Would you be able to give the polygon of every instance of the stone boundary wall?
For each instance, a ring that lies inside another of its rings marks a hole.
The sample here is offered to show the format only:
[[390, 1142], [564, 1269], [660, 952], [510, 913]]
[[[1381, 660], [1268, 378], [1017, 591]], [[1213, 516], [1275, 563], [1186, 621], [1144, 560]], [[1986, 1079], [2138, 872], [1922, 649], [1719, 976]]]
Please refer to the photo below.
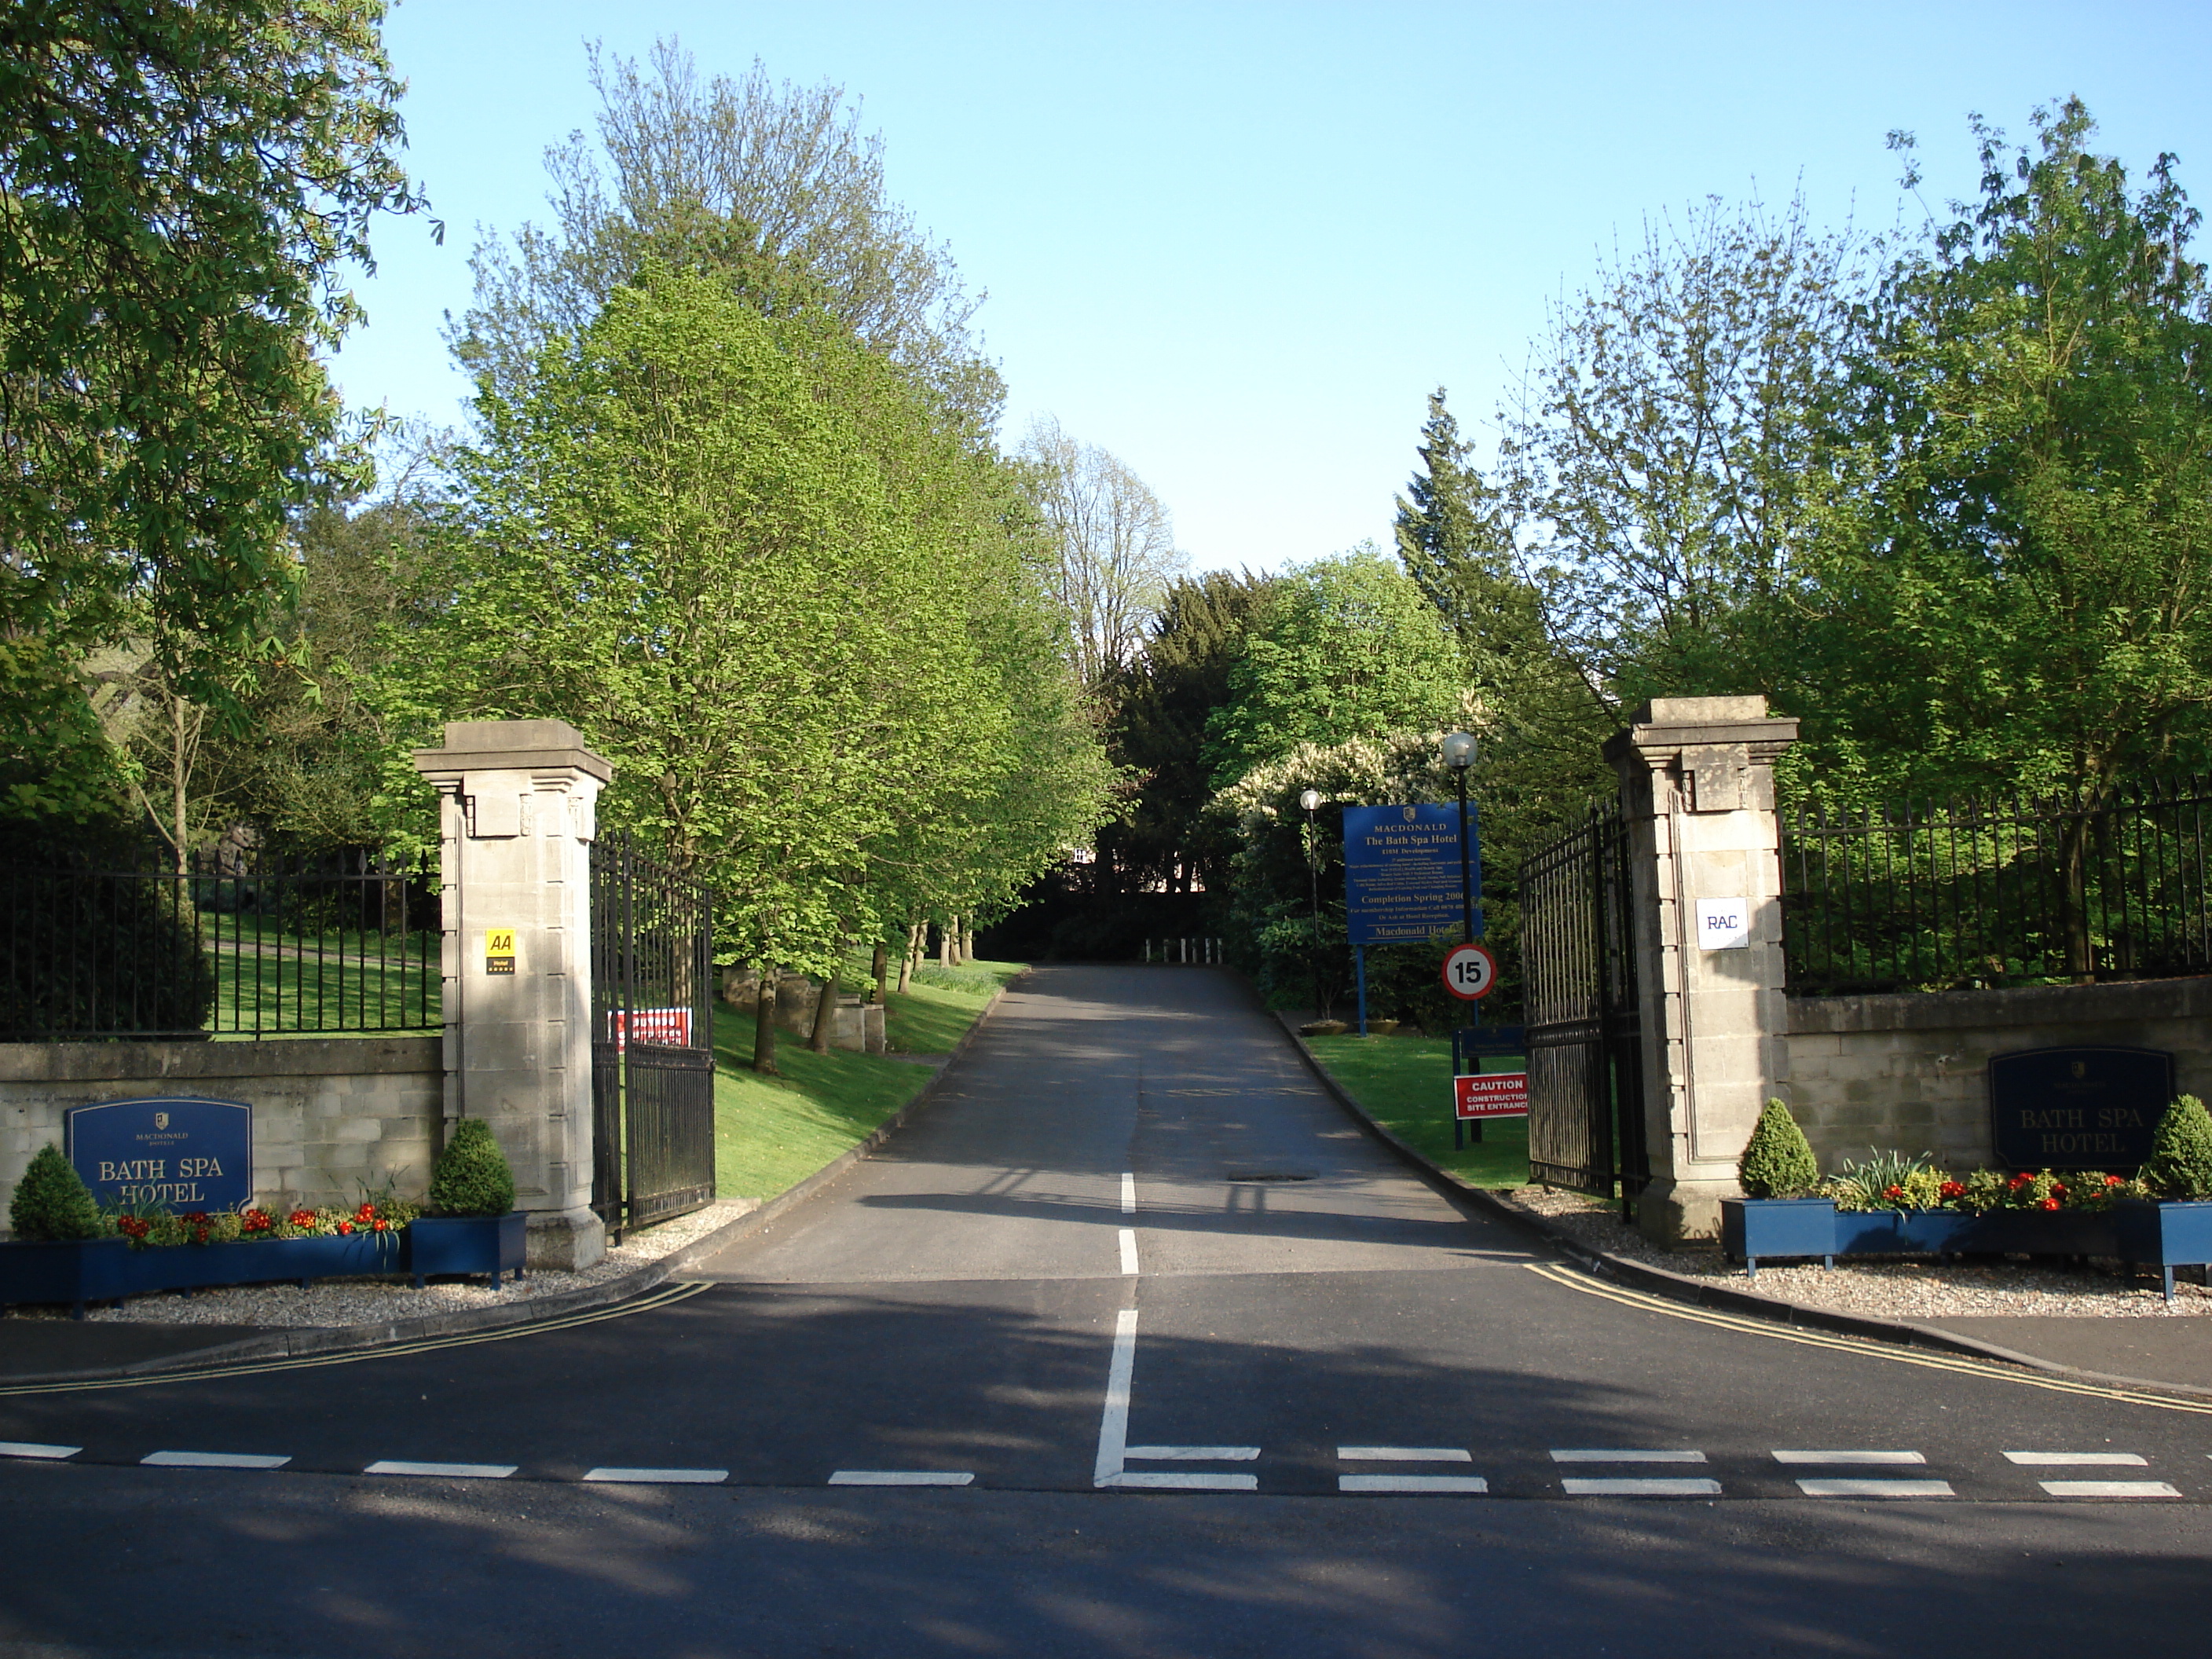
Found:
[[392, 1186], [398, 1196], [419, 1200], [427, 1188], [443, 1114], [442, 1038], [431, 1036], [282, 1038], [250, 1042], [0, 1043], [0, 1227], [15, 1183], [40, 1146], [62, 1143], [65, 1108], [100, 1101], [166, 1095], [244, 1102], [254, 1107], [254, 1194], [258, 1200], [286, 1205], [349, 1205], [358, 1200], [358, 1182]]
[[1825, 1172], [1874, 1148], [1913, 1154], [1929, 1152], [1953, 1169], [1995, 1166], [1987, 1088], [1987, 1064], [1991, 1056], [2017, 1050], [2064, 1046], [2111, 1045], [2157, 1048], [2173, 1054], [2177, 1088], [2212, 1099], [2212, 977], [1986, 991], [1788, 999], [1787, 1073], [1777, 1079], [1777, 1089], [1804, 1129]]

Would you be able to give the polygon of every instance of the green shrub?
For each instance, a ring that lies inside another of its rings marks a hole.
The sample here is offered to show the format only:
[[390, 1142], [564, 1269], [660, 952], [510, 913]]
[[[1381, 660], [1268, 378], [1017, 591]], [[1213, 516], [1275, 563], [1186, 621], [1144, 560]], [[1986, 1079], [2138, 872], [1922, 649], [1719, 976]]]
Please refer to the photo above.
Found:
[[465, 1117], [455, 1122], [449, 1140], [434, 1165], [427, 1198], [427, 1212], [438, 1216], [490, 1216], [505, 1214], [514, 1207], [515, 1188], [512, 1171], [485, 1120]]
[[2185, 1094], [2173, 1101], [2164, 1112], [2155, 1133], [2152, 1156], [2141, 1170], [2142, 1178], [2162, 1197], [2183, 1200], [2212, 1200], [2212, 1115], [2200, 1098]]
[[57, 1146], [48, 1143], [34, 1155], [16, 1187], [9, 1207], [10, 1225], [17, 1239], [45, 1242], [88, 1239], [99, 1236], [103, 1230], [97, 1204], [88, 1188]]
[[1809, 1192], [1819, 1181], [1819, 1166], [1814, 1152], [1784, 1101], [1771, 1097], [1765, 1107], [1739, 1163], [1739, 1180], [1746, 1194], [1756, 1198], [1801, 1196]]

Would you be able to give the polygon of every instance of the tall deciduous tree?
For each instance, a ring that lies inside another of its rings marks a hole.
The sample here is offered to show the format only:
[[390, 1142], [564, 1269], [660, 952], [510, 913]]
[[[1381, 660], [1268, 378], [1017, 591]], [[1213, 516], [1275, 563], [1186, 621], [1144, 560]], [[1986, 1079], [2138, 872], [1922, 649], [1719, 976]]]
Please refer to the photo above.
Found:
[[1053, 586], [1069, 622], [1075, 665], [1085, 685], [1095, 688], [1132, 660], [1188, 558], [1176, 545], [1168, 511], [1134, 471], [1103, 448], [1076, 440], [1048, 417], [1033, 422], [1019, 453], [1031, 468], [1036, 504], [1054, 556]]
[[128, 6], [21, 0], [0, 25], [0, 738], [8, 774], [0, 809], [26, 811], [85, 809], [99, 793], [98, 738], [76, 678], [87, 651], [132, 627], [144, 634], [175, 692], [222, 712], [235, 710], [241, 667], [265, 647], [265, 620], [292, 574], [283, 538], [288, 514], [307, 498], [338, 426], [338, 406], [315, 355], [359, 319], [340, 269], [369, 262], [368, 228], [375, 213], [419, 207], [394, 157], [402, 140], [398, 95], [380, 43], [380, 0], [147, 0]]
[[2035, 142], [2018, 149], [1978, 120], [1982, 194], [1892, 271], [1873, 309], [1875, 336], [1858, 361], [1838, 504], [1825, 546], [1802, 696], [1832, 761], [1890, 787], [1999, 783], [2103, 792], [2131, 772], [2203, 763], [2212, 752], [2212, 292], [2188, 248], [2198, 220], [2164, 155], [2135, 190], [2118, 160], [2093, 153], [2089, 112], [2071, 100], [2034, 115]]
[[451, 334], [460, 361], [512, 396], [549, 336], [580, 333], [617, 289], [633, 281], [648, 260], [677, 269], [717, 271], [769, 315], [823, 309], [859, 338], [921, 377], [980, 434], [994, 422], [1004, 389], [969, 332], [978, 300], [967, 293], [948, 249], [931, 242], [885, 191], [881, 137], [864, 132], [841, 87], [773, 82], [757, 60], [743, 79], [701, 79], [692, 57], [673, 39], [657, 41], [647, 64], [588, 48], [591, 82], [600, 100], [595, 143], [580, 131], [546, 152], [554, 223], [522, 225], [507, 242], [488, 239], [475, 250], [476, 299]]

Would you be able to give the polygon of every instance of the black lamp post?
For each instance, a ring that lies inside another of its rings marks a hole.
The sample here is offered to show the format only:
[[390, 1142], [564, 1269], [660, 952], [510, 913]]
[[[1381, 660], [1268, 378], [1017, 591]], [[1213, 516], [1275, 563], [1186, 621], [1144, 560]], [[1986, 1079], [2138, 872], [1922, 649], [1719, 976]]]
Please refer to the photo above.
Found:
[[1460, 863], [1462, 880], [1463, 942], [1474, 943], [1467, 801], [1467, 774], [1475, 757], [1476, 742], [1471, 734], [1456, 731], [1444, 737], [1442, 746], [1443, 761], [1454, 772], [1457, 796]]
[[1310, 966], [1312, 970], [1315, 1018], [1325, 1018], [1322, 993], [1321, 948], [1318, 898], [1318, 872], [1321, 862], [1315, 813], [1324, 799], [1318, 791], [1310, 787], [1304, 791], [1298, 799], [1306, 814], [1306, 858], [1309, 866], [1312, 922]]

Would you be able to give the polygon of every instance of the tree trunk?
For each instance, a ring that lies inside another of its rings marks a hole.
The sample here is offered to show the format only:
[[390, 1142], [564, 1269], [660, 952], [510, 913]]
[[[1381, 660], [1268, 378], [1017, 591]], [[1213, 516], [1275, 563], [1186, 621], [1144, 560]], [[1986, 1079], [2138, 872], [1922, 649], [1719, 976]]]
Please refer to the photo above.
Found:
[[889, 961], [887, 943], [880, 939], [874, 945], [871, 970], [871, 974], [874, 982], [873, 1000], [878, 1006], [886, 1003], [886, 984], [889, 970]]
[[840, 972], [834, 967], [823, 983], [817, 1000], [809, 1046], [812, 1053], [826, 1055], [830, 1050], [839, 993]]
[[923, 924], [913, 924], [908, 929], [904, 949], [902, 954], [896, 990], [898, 994], [904, 994], [909, 990], [920, 950], [920, 938]]
[[752, 1070], [760, 1075], [780, 1076], [775, 1061], [775, 988], [779, 970], [764, 964], [760, 970]]
[[950, 969], [953, 964], [953, 935], [957, 925], [957, 917], [948, 917], [945, 922], [939, 927], [938, 958], [940, 968]]
[[188, 830], [187, 756], [185, 704], [173, 690], [169, 698], [172, 718], [172, 835], [175, 873], [181, 878], [189, 874], [187, 847]]

